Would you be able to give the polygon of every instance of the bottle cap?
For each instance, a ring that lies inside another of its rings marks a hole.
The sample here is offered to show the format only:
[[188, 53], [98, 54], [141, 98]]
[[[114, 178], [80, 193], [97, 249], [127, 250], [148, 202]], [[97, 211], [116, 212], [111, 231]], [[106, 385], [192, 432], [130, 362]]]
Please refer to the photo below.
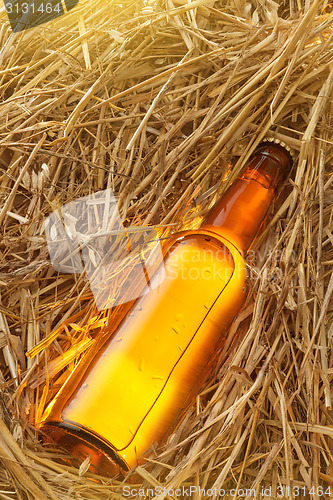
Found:
[[292, 161], [296, 160], [295, 159], [295, 151], [288, 145], [283, 141], [279, 139], [269, 136], [265, 138], [264, 138], [259, 145], [259, 146], [266, 143], [270, 143], [275, 144], [283, 148], [288, 152], [290, 156]]

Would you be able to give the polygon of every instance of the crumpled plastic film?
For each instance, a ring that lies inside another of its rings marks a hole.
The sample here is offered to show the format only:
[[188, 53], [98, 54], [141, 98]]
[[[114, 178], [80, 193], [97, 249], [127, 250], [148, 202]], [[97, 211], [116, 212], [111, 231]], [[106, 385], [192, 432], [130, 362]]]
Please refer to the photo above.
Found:
[[[75, 200], [54, 211], [45, 221], [46, 236], [52, 265], [58, 271], [64, 273], [82, 273], [85, 269], [98, 310], [106, 309], [132, 300], [148, 292], [150, 288], [158, 286], [164, 276], [164, 271], [161, 265], [163, 258], [158, 235], [154, 228], [135, 226], [125, 228], [122, 223], [117, 206], [117, 202], [111, 189], [107, 189]], [[159, 273], [155, 274], [159, 267]]]

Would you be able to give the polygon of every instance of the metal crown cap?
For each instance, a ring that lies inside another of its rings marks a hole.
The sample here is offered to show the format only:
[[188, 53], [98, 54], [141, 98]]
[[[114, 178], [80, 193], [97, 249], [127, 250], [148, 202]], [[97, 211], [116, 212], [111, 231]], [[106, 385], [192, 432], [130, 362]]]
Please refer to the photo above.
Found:
[[263, 139], [262, 139], [261, 143], [270, 142], [268, 143], [273, 143], [277, 144], [285, 149], [290, 155], [293, 161], [295, 158], [295, 151], [283, 141], [279, 139], [271, 137], [267, 137]]

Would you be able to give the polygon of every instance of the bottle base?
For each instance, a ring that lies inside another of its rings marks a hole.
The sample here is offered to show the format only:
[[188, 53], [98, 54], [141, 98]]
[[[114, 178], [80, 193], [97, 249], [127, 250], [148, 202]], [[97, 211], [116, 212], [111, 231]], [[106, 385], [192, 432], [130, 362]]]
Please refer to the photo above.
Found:
[[122, 477], [130, 470], [127, 465], [115, 451], [98, 437], [86, 429], [78, 427], [70, 423], [64, 422], [47, 422], [40, 429], [42, 436], [42, 441], [50, 443], [55, 443], [60, 447], [66, 450], [70, 456], [74, 457], [82, 463], [90, 454], [90, 463], [89, 470], [94, 473], [100, 475], [113, 477], [119, 473]]

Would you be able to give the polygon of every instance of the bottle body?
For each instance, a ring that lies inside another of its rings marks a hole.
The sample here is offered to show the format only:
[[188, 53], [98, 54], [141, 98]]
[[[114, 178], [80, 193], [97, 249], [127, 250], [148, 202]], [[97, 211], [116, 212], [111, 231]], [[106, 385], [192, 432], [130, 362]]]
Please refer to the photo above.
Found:
[[[179, 414], [197, 393], [213, 358], [243, 300], [246, 272], [243, 260], [237, 249], [227, 241], [206, 230], [184, 232], [172, 239], [159, 270], [164, 275], [157, 286], [136, 301], [110, 340], [105, 343], [80, 378], [70, 377], [46, 411], [41, 427], [56, 440], [62, 440], [64, 445], [72, 437], [71, 449], [75, 438], [94, 445], [102, 451], [100, 456], [92, 457], [96, 467], [114, 469], [114, 463], [105, 461], [106, 456], [125, 470], [135, 466], [143, 453], [155, 442], [159, 441], [168, 430]], [[76, 447], [84, 449], [84, 443], [79, 442]]]
[[149, 292], [136, 300], [116, 329], [112, 337], [93, 349], [80, 362], [59, 392], [47, 408], [40, 424], [42, 431], [82, 460], [90, 453], [92, 466], [100, 473], [113, 473], [134, 467], [153, 443], [159, 442], [170, 429], [181, 412], [196, 395], [212, 367], [212, 361], [234, 317], [242, 306], [245, 291], [246, 267], [242, 257], [253, 241], [291, 164], [291, 159], [285, 149], [275, 145], [265, 145], [259, 149], [236, 181], [210, 211], [201, 228], [195, 231], [186, 231], [173, 236], [164, 250], [164, 258], [152, 280], [157, 283]]

